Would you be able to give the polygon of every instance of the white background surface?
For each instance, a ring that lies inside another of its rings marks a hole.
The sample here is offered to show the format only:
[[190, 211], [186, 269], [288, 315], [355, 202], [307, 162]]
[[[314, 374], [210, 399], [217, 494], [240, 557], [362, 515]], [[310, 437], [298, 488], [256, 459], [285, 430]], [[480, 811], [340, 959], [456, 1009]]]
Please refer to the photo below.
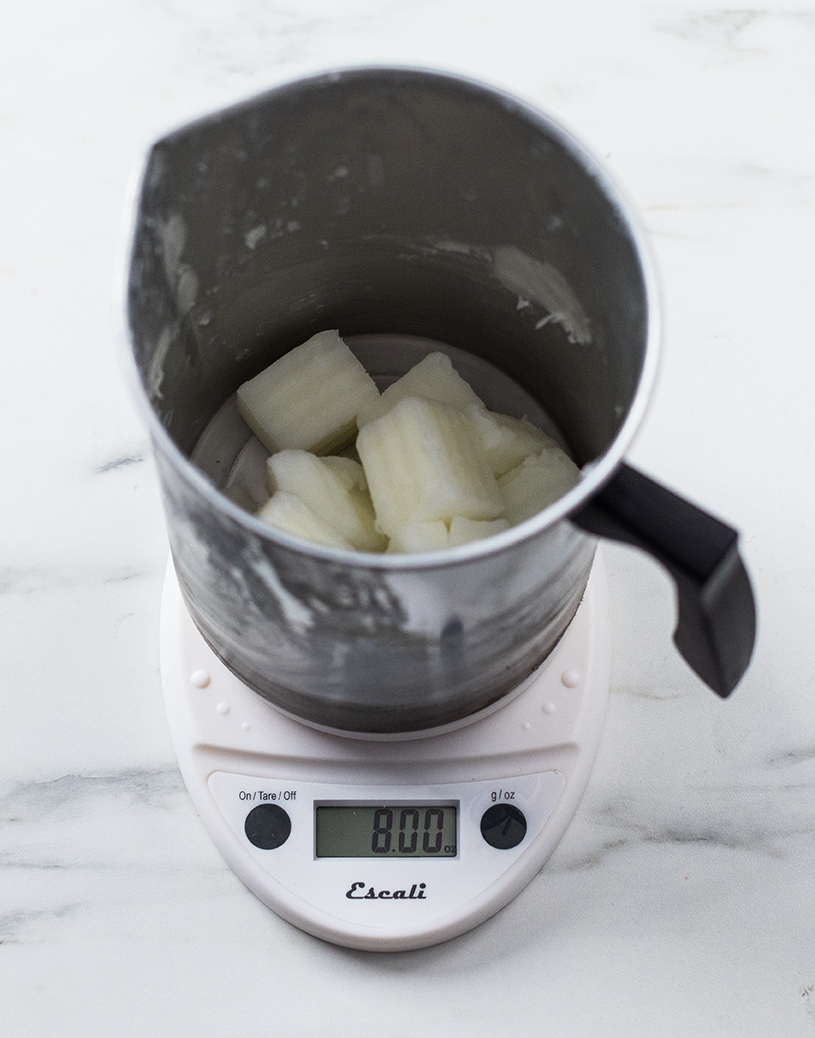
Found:
[[[446, 1035], [789, 1036], [815, 1035], [815, 696], [813, 692], [813, 301], [815, 297], [815, 5], [804, 0], [748, 8], [715, 4], [445, 0], [292, 0], [284, 4], [247, 0], [76, 0], [70, 3], [6, 3], [0, 14], [0, 352], [0, 400], [0, 1032], [13, 1036], [182, 1035], [373, 1036]], [[636, 464], [738, 526], [760, 605], [760, 634], [753, 667], [730, 701], [720, 702], [696, 681], [670, 647], [673, 607], [667, 580], [645, 560], [622, 548], [606, 550], [614, 609], [615, 658], [610, 710], [598, 761], [579, 813], [547, 867], [511, 906], [471, 934], [429, 951], [387, 956], [342, 951], [299, 933], [266, 910], [226, 868], [203, 831], [180, 781], [164, 720], [157, 664], [158, 610], [167, 549], [156, 479], [144, 430], [128, 398], [115, 353], [119, 316], [111, 302], [127, 180], [150, 140], [189, 118], [300, 75], [332, 67], [375, 62], [431, 66], [491, 82], [545, 109], [573, 129], [621, 180], [642, 216], [661, 268], [667, 312], [665, 363], [653, 406], [630, 458]]]

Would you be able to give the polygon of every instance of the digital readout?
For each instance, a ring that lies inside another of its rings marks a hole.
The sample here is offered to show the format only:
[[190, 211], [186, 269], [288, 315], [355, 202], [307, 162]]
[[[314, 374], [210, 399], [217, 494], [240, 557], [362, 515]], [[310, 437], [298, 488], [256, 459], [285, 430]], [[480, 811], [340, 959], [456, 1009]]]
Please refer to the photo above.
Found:
[[455, 804], [399, 804], [364, 803], [353, 805], [321, 805], [316, 807], [316, 857], [381, 858], [455, 857], [457, 852], [457, 812]]

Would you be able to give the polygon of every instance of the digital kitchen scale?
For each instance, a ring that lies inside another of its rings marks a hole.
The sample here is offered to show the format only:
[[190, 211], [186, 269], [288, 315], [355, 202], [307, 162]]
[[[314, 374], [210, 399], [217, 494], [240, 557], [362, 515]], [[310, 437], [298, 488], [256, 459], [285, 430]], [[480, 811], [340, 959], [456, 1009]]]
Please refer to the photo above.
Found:
[[190, 620], [171, 563], [166, 576], [161, 619], [161, 670], [169, 727], [183, 777], [203, 824], [228, 864], [255, 895], [284, 919], [311, 934], [338, 945], [364, 950], [401, 951], [433, 945], [468, 931], [502, 908], [532, 880], [557, 844], [577, 808], [597, 752], [609, 686], [610, 646], [607, 588], [602, 561], [598, 553], [582, 603], [561, 640], [544, 664], [514, 694], [458, 723], [422, 732], [378, 736], [323, 730], [289, 716], [244, 685], [213, 653]]

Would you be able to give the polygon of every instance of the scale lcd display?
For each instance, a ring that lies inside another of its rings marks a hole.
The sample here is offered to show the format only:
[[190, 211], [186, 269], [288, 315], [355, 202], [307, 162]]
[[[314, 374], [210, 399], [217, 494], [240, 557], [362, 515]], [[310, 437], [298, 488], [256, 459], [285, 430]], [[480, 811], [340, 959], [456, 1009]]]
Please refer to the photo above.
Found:
[[399, 859], [410, 858], [454, 858], [457, 853], [457, 806], [450, 803], [431, 803], [414, 804], [380, 803], [326, 804], [316, 805], [316, 857], [327, 857]]

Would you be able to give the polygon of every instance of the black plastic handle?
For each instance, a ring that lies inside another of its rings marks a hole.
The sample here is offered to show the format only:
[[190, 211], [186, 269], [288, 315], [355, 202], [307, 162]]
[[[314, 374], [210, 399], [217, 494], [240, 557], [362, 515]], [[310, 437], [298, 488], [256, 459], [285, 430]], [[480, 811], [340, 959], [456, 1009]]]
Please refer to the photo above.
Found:
[[661, 562], [675, 579], [678, 596], [678, 624], [673, 638], [678, 650], [697, 675], [719, 695], [725, 698], [736, 686], [748, 666], [753, 651], [756, 629], [756, 608], [750, 581], [738, 551], [738, 532], [624, 463], [608, 483], [570, 519], [587, 532], [639, 547]]

